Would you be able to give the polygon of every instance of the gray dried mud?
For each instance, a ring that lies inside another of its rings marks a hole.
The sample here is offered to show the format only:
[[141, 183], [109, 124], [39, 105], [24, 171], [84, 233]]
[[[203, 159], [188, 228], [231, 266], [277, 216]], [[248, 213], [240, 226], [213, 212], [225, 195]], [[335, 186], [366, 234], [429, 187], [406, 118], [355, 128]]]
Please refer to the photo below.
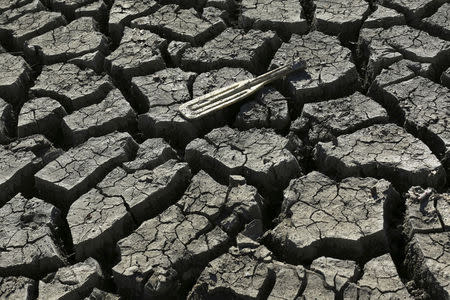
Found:
[[[0, 0], [0, 299], [125, 299], [193, 299], [286, 299], [450, 299], [450, 199], [449, 192], [450, 156], [450, 2], [445, 0], [120, 0]], [[303, 67], [274, 81], [243, 100], [197, 119], [188, 119], [179, 112], [180, 106], [195, 98], [294, 62]]]

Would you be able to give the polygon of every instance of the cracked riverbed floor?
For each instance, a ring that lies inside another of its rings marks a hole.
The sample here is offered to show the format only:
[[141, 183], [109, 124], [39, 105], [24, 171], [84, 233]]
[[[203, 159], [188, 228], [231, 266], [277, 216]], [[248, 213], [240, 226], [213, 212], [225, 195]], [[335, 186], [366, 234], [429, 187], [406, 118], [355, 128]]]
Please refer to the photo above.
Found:
[[[446, 0], [333, 0], [0, 0], [0, 299], [417, 299], [450, 299], [450, 38], [450, 2]], [[241, 102], [194, 121], [186, 120], [178, 111], [179, 105], [211, 91], [253, 77], [288, 63], [294, 55], [306, 62], [306, 67], [277, 81]]]

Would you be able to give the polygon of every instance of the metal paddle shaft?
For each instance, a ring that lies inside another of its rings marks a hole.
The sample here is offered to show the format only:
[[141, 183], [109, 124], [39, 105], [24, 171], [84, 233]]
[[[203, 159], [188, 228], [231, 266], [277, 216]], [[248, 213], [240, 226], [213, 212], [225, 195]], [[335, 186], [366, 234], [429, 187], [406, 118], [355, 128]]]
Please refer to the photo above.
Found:
[[191, 120], [199, 118], [238, 102], [247, 97], [253, 94], [265, 85], [278, 79], [296, 70], [304, 69], [306, 65], [304, 61], [298, 61], [292, 64], [279, 67], [252, 79], [249, 79], [238, 82], [226, 87], [221, 88], [196, 98], [181, 105], [179, 108], [180, 113], [186, 118]]

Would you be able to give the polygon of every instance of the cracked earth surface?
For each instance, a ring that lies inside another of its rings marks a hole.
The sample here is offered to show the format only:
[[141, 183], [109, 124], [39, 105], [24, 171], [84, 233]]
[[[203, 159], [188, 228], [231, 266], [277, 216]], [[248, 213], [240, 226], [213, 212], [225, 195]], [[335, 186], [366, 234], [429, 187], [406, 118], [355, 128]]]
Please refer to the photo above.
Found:
[[[446, 0], [333, 0], [0, 0], [0, 299], [275, 299], [450, 299], [450, 44], [450, 2]], [[181, 104], [219, 88], [254, 77], [290, 62], [294, 56], [305, 62], [306, 67], [277, 80], [241, 102], [196, 120], [187, 120], [177, 111]]]

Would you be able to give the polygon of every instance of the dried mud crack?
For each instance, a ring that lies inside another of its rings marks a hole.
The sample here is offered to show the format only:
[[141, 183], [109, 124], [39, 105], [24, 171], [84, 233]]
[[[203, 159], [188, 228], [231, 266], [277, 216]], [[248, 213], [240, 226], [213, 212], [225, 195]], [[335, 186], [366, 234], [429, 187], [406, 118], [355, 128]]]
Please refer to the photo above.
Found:
[[[446, 0], [333, 0], [0, 0], [0, 299], [340, 299], [450, 299], [450, 2]], [[295, 56], [307, 66], [274, 82], [240, 102], [192, 121], [178, 112], [181, 105], [197, 97], [292, 62]]]

